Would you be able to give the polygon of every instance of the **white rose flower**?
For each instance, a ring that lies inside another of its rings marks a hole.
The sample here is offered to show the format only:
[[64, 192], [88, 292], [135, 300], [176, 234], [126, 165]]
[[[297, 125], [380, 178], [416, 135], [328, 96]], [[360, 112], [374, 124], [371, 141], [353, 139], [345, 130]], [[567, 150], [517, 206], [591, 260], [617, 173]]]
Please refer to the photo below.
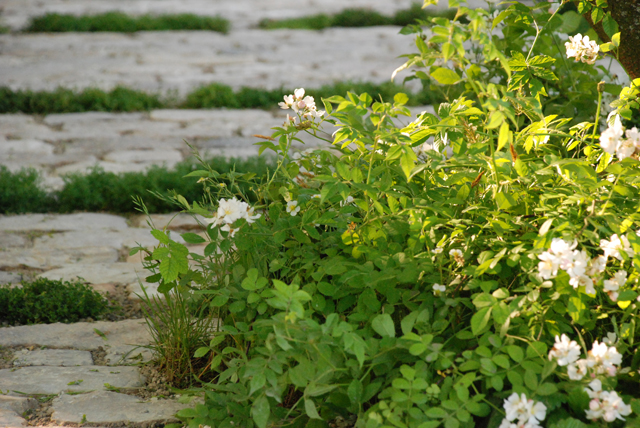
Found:
[[582, 380], [587, 373], [588, 365], [587, 360], [581, 359], [574, 363], [567, 365], [567, 371], [568, 375], [571, 380], [578, 380], [576, 381]]
[[619, 115], [617, 115], [614, 120], [613, 126], [609, 126], [607, 130], [602, 133], [600, 139], [600, 145], [604, 151], [610, 154], [615, 154], [620, 143], [621, 143], [624, 130], [623, 126]]
[[537, 256], [541, 261], [538, 266], [540, 276], [545, 280], [550, 279], [556, 276], [560, 263], [560, 259], [556, 256], [547, 251]]
[[573, 363], [580, 357], [581, 349], [575, 341], [571, 340], [563, 333], [561, 337], [555, 336], [555, 343], [548, 356], [550, 360], [555, 357], [559, 366], [564, 366]]

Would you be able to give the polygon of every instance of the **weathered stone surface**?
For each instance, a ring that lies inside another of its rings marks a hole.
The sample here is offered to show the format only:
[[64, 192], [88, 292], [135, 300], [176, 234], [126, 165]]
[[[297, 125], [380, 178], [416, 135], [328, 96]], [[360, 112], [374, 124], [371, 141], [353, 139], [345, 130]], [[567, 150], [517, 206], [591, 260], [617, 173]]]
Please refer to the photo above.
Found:
[[25, 420], [22, 416], [28, 410], [36, 408], [39, 405], [35, 399], [27, 397], [19, 397], [4, 395], [0, 395], [0, 428], [15, 428], [24, 426], [28, 426]]
[[85, 394], [75, 395], [64, 394], [53, 401], [54, 412], [51, 419], [59, 423], [80, 423], [85, 416], [88, 423], [113, 423], [126, 421], [136, 423], [155, 421], [166, 421], [175, 420], [173, 415], [180, 410], [189, 406], [172, 400], [160, 400], [145, 402], [136, 397], [115, 392], [98, 391]]
[[93, 360], [90, 351], [84, 351], [61, 349], [52, 349], [34, 350], [30, 351], [25, 349], [14, 353], [15, 358], [13, 365], [18, 367], [31, 366], [62, 366], [66, 367], [81, 366], [86, 366], [93, 365]]
[[8, 160], [18, 159], [27, 154], [33, 154], [39, 156], [53, 155], [54, 146], [46, 143], [42, 141], [30, 139], [26, 140], [20, 139], [22, 140], [15, 140], [3, 141], [0, 145], [0, 156], [4, 157]]
[[25, 236], [19, 234], [13, 233], [7, 233], [3, 231], [0, 231], [0, 249], [15, 248], [20, 248], [29, 245], [29, 242]]
[[[249, 85], [273, 89], [291, 86], [294, 81], [296, 87], [317, 87], [338, 80], [365, 80], [381, 83], [388, 80], [395, 68], [403, 64], [398, 56], [415, 50], [413, 37], [398, 36], [399, 26], [359, 28], [330, 28], [321, 32], [286, 30], [238, 30], [225, 35], [213, 32], [143, 32], [133, 35], [110, 33], [76, 33], [9, 35], [3, 35], [3, 58], [7, 59], [0, 64], [0, 84], [16, 89], [23, 88], [52, 90], [59, 86], [81, 88], [93, 86], [109, 89], [122, 84], [142, 90], [157, 91], [177, 90], [182, 96], [197, 87], [212, 82], [218, 82], [237, 88]], [[99, 125], [89, 135], [116, 136], [121, 133], [136, 133], [136, 125], [108, 124], [103, 121], [96, 121]], [[67, 139], [80, 137], [83, 127], [76, 129], [71, 122], [55, 120], [50, 115], [44, 122], [51, 126], [63, 126], [60, 135]], [[291, 58], [296, 58], [296, 64], [292, 66]]]
[[27, 426], [26, 420], [20, 416], [20, 414], [12, 410], [0, 409], [0, 428], [15, 428], [20, 427]]
[[[119, 255], [117, 249], [112, 247], [88, 247], [70, 248], [60, 247], [56, 248], [41, 245], [37, 248], [21, 249], [13, 249], [6, 251], [0, 251], [0, 268], [16, 267], [23, 266], [40, 269], [51, 269], [55, 267], [80, 263], [115, 263], [118, 259]], [[94, 236], [98, 237], [100, 232], [96, 232]]]
[[89, 230], [75, 231], [51, 234], [42, 236], [34, 240], [34, 249], [69, 249], [76, 248], [81, 249], [91, 247], [108, 247], [120, 249], [124, 246], [133, 247], [139, 243], [144, 246], [148, 246], [153, 245], [158, 242], [151, 234], [148, 228], [129, 228], [121, 230]]
[[[0, 271], [0, 284], [14, 284], [19, 283], [23, 280], [23, 275], [19, 273], [13, 272]], [[2, 253], [0, 253], [1, 257]]]
[[146, 290], [146, 294], [149, 298], [156, 297], [162, 297], [162, 294], [158, 292], [158, 284], [156, 283], [152, 284], [148, 283], [144, 283], [144, 285], [138, 282], [134, 283], [130, 283], [127, 287], [130, 292], [128, 296], [130, 300], [140, 300], [144, 298]]
[[41, 274], [41, 277], [58, 280], [70, 280], [81, 277], [88, 282], [98, 284], [107, 282], [110, 283], [119, 283], [128, 284], [136, 282], [140, 279], [144, 279], [148, 273], [141, 267], [137, 267], [130, 263], [118, 262], [120, 263], [73, 264], [65, 266], [61, 268], [48, 271]]
[[183, 160], [180, 152], [176, 150], [128, 150], [126, 151], [119, 151], [110, 153], [104, 157], [105, 161], [120, 163], [147, 163], [152, 162], [158, 164], [166, 163], [167, 164], [174, 164]]
[[[181, 213], [175, 213], [171, 214], [152, 214], [148, 217], [145, 215], [139, 215], [132, 219], [133, 224], [138, 227], [143, 227], [149, 229], [147, 221], [150, 221], [153, 226], [158, 229], [182, 230], [197, 229], [201, 229], [202, 227], [195, 218], [194, 220], [193, 215]], [[0, 245], [1, 243], [2, 235], [0, 235]]]
[[101, 390], [105, 389], [105, 383], [117, 388], [138, 388], [144, 386], [144, 379], [136, 367], [124, 366], [93, 366], [63, 367], [33, 366], [0, 370], [0, 389], [27, 394], [57, 394], [63, 391], [82, 391]]
[[7, 231], [69, 231], [93, 229], [104, 229], [121, 230], [127, 228], [126, 220], [122, 217], [107, 214], [89, 213], [80, 213], [78, 214], [55, 215], [43, 214], [31, 214], [12, 216], [0, 216], [0, 230]]
[[[125, 320], [114, 322], [101, 321], [90, 323], [85, 322], [70, 324], [55, 323], [51, 324], [30, 325], [0, 328], [0, 346], [23, 346], [34, 345], [38, 346], [71, 348], [81, 350], [92, 350], [101, 347], [118, 347], [131, 350], [136, 346], [149, 344], [151, 340], [144, 320]], [[96, 330], [106, 335], [106, 340], [99, 335]]]

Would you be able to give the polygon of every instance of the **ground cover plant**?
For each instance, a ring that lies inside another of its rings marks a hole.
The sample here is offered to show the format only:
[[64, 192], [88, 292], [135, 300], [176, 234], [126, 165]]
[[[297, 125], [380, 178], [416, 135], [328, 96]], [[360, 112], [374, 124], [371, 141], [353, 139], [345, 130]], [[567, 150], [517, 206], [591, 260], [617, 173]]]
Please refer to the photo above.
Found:
[[[137, 212], [138, 208], [133, 198], [143, 198], [150, 213], [166, 213], [175, 211], [175, 205], [151, 195], [168, 195], [175, 192], [196, 200], [202, 198], [205, 190], [196, 178], [184, 179], [195, 167], [194, 161], [184, 161], [170, 169], [160, 166], [153, 166], [144, 172], [116, 173], [107, 172], [97, 167], [90, 170], [86, 173], [75, 173], [64, 175], [64, 186], [60, 190], [48, 192], [42, 188], [40, 174], [34, 169], [24, 169], [14, 172], [4, 166], [0, 166], [0, 214], [45, 213], [69, 213], [77, 211], [98, 212], [109, 212], [123, 214]], [[265, 157], [245, 159], [212, 158], [207, 160], [212, 169], [221, 174], [227, 174], [232, 171], [239, 173], [253, 173], [259, 180], [267, 177], [269, 169], [274, 169], [273, 160]], [[241, 182], [236, 184], [245, 192], [250, 193], [249, 186]]]
[[386, 25], [404, 26], [415, 23], [418, 19], [425, 20], [431, 17], [439, 16], [451, 18], [455, 16], [455, 9], [436, 11], [424, 10], [419, 3], [414, 3], [409, 9], [399, 10], [392, 16], [386, 16], [374, 10], [357, 8], [347, 9], [339, 13], [333, 15], [319, 14], [305, 17], [284, 19], [264, 19], [259, 24], [259, 28], [268, 29], [301, 29], [320, 30], [332, 27], [364, 27]]
[[221, 17], [201, 16], [193, 14], [155, 15], [130, 16], [122, 12], [114, 11], [95, 15], [83, 15], [79, 16], [54, 13], [48, 13], [42, 16], [32, 18], [30, 22], [22, 31], [29, 33], [50, 32], [118, 32], [131, 33], [141, 31], [166, 31], [189, 30], [214, 31], [226, 34], [229, 30], [230, 25], [229, 21]]
[[40, 278], [33, 281], [22, 282], [20, 287], [14, 287], [10, 285], [0, 285], [0, 323], [7, 323], [11, 325], [18, 325], [61, 322], [66, 323], [77, 322], [86, 318], [98, 319], [109, 311], [107, 300], [103, 296], [81, 281], [69, 282]]
[[[270, 90], [246, 87], [235, 90], [224, 84], [212, 83], [195, 89], [180, 100], [173, 94], [161, 95], [148, 93], [123, 87], [117, 87], [110, 91], [91, 88], [77, 91], [61, 88], [51, 91], [13, 90], [7, 87], [0, 87], [0, 113], [10, 113], [43, 114], [95, 111], [120, 112], [148, 111], [153, 109], [170, 108], [200, 109], [217, 108], [253, 108], [270, 109], [281, 97], [282, 89]], [[339, 94], [346, 95], [347, 91], [367, 92], [374, 96], [391, 97], [406, 90], [400, 85], [387, 82], [380, 84], [361, 82], [336, 82], [316, 89], [317, 93], [327, 96]], [[438, 91], [427, 89], [429, 80], [425, 80], [425, 89], [409, 96], [408, 105], [430, 105], [444, 99]]]
[[[185, 242], [207, 244], [203, 255], [191, 253], [165, 230], [151, 230], [159, 245], [144, 250], [146, 267], [168, 301], [201, 302], [221, 324], [208, 345], [195, 350], [193, 360], [210, 370], [211, 380], [199, 386], [206, 402], [177, 413], [188, 427], [326, 427], [332, 421], [354, 417], [357, 428], [498, 427], [502, 428], [640, 426], [638, 283], [640, 263], [639, 130], [629, 122], [639, 105], [640, 79], [621, 55], [620, 60], [632, 79], [628, 86], [619, 86], [597, 58], [615, 59], [625, 40], [606, 2], [579, 1], [578, 13], [589, 13], [592, 24], [604, 26], [610, 41], [594, 42], [594, 31], [576, 35], [579, 14], [557, 15], [558, 3], [541, 2], [531, 7], [512, 1], [503, 10], [466, 8], [463, 1], [449, 0], [458, 10], [455, 19], [434, 18], [428, 35], [421, 25], [410, 26], [418, 49], [397, 72], [413, 66], [416, 79], [424, 74], [443, 86], [462, 85], [464, 90], [440, 104], [436, 114], [424, 112], [413, 118], [405, 106], [408, 97], [398, 94], [391, 102], [356, 93], [322, 99], [324, 112], [311, 94], [300, 87], [278, 104], [292, 115], [259, 145], [278, 154], [278, 166], [268, 180], [254, 187], [255, 202], [233, 186], [219, 185], [220, 177], [205, 167], [190, 174], [210, 187], [206, 197], [196, 202], [176, 195], [174, 202], [200, 220], [207, 234], [183, 233]], [[322, 138], [316, 131], [322, 120], [335, 125], [331, 150], [311, 150], [293, 155], [289, 149], [301, 131]], [[600, 102], [607, 93], [615, 98], [611, 105]]]

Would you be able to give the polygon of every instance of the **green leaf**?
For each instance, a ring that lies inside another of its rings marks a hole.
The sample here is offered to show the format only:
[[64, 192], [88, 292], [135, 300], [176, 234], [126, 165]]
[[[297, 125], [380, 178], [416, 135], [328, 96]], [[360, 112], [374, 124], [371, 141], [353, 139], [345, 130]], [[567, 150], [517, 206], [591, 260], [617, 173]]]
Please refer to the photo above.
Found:
[[536, 374], [531, 370], [525, 370], [524, 382], [527, 388], [532, 391], [536, 391], [538, 387], [538, 379]]
[[362, 403], [363, 390], [363, 386], [361, 381], [357, 379], [353, 379], [349, 385], [347, 390], [347, 394], [352, 404], [358, 406]]
[[153, 229], [152, 231], [151, 229], [151, 234], [161, 243], [167, 245], [169, 244], [170, 240], [168, 236], [162, 231], [157, 229]]
[[270, 413], [270, 406], [268, 400], [265, 395], [261, 395], [253, 404], [251, 410], [251, 414], [254, 421], [259, 428], [266, 428], [269, 419]]
[[558, 389], [555, 384], [551, 383], [545, 383], [540, 385], [536, 391], [536, 394], [543, 396], [549, 395], [553, 394], [558, 391]]
[[498, 139], [498, 143], [497, 150], [499, 151], [512, 139], [511, 137], [511, 133], [509, 129], [508, 121], [504, 121], [500, 127]]
[[321, 419], [320, 415], [319, 415], [314, 402], [311, 400], [307, 398], [304, 399], [305, 409], [306, 413], [309, 418], [314, 419]]
[[181, 236], [185, 241], [186, 242], [190, 244], [198, 244], [206, 242], [206, 240], [202, 237], [194, 233], [183, 233], [185, 234], [181, 234]]
[[385, 337], [395, 337], [395, 327], [392, 319], [389, 314], [380, 314], [375, 317], [372, 322], [372, 327], [380, 336]]
[[471, 321], [471, 325], [473, 334], [477, 336], [486, 326], [489, 320], [491, 315], [492, 307], [484, 307], [479, 310], [472, 316]]
[[432, 407], [428, 409], [425, 413], [427, 416], [434, 419], [439, 418], [444, 418], [448, 417], [448, 413], [443, 409], [439, 407]]
[[449, 85], [454, 84], [460, 81], [460, 76], [455, 72], [449, 69], [439, 67], [432, 70], [430, 74], [438, 83], [445, 85]]
[[524, 357], [524, 351], [519, 347], [515, 345], [510, 345], [508, 346], [507, 347], [507, 351], [509, 355], [515, 362], [519, 363], [523, 361]]
[[499, 111], [493, 111], [490, 116], [488, 124], [485, 126], [489, 129], [494, 129], [501, 125], [506, 119], [503, 113]]
[[210, 350], [210, 348], [206, 347], [200, 347], [195, 351], [194, 356], [196, 358], [200, 358], [207, 354]]

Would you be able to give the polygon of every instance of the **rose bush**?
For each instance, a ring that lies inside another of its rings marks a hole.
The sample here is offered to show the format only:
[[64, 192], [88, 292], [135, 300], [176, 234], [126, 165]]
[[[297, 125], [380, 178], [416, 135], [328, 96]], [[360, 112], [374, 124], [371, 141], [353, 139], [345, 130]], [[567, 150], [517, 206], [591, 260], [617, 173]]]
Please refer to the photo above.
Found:
[[[163, 230], [153, 230], [160, 246], [147, 252], [146, 263], [167, 300], [178, 294], [204, 303], [221, 322], [208, 345], [195, 350], [194, 358], [204, 359], [209, 381], [203, 385], [205, 403], [178, 413], [188, 427], [323, 426], [342, 417], [360, 427], [585, 427], [605, 424], [640, 425], [639, 355], [635, 347], [640, 254], [637, 131], [626, 122], [637, 104], [637, 80], [621, 93], [606, 124], [600, 108], [603, 91], [619, 91], [602, 66], [592, 64], [595, 55], [615, 55], [615, 45], [595, 48], [591, 38], [576, 35], [578, 13], [561, 14], [547, 2], [530, 7], [513, 1], [499, 10], [471, 9], [450, 0], [459, 9], [455, 19], [434, 18], [428, 35], [420, 24], [404, 28], [403, 33], [416, 33], [417, 50], [395, 74], [407, 69], [450, 99], [434, 112], [425, 111], [412, 118], [403, 94], [389, 103], [364, 94], [322, 99], [326, 113], [300, 88], [279, 105], [293, 114], [259, 145], [279, 156], [277, 170], [266, 181], [252, 183], [250, 199], [236, 184], [254, 179], [250, 174], [220, 174], [207, 167], [188, 175], [201, 177], [208, 198], [197, 202], [174, 196], [177, 204], [200, 219], [207, 233], [181, 235], [186, 242], [207, 244], [203, 255], [192, 253]], [[289, 149], [303, 131], [332, 145], [292, 155]], [[334, 125], [333, 135], [324, 134], [319, 126]]]

